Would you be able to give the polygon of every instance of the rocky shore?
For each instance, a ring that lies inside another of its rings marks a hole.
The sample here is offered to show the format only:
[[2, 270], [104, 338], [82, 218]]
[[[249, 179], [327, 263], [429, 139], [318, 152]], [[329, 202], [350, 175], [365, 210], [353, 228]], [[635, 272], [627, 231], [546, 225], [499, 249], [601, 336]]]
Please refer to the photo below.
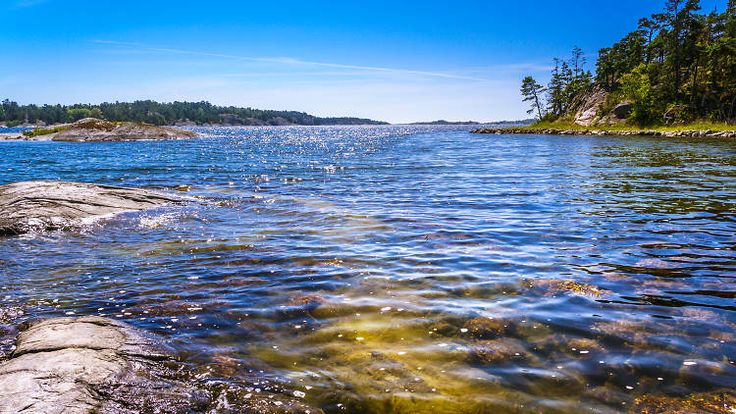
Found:
[[6, 133], [0, 133], [0, 141], [7, 141], [22, 140], [27, 139], [20, 132]]
[[[310, 406], [303, 401], [303, 392], [291, 390], [274, 381], [258, 377], [243, 367], [243, 376], [223, 380], [226, 374], [210, 367], [200, 370], [187, 363], [187, 358], [159, 339], [118, 321], [97, 316], [65, 317], [28, 321], [22, 304], [0, 307], [0, 413], [55, 414], [200, 413], [321, 413], [320, 409]], [[29, 232], [76, 228], [90, 221], [130, 211], [138, 211], [168, 204], [185, 202], [185, 198], [139, 189], [69, 182], [31, 181], [0, 186], [0, 236], [12, 236]]]
[[151, 380], [144, 378], [144, 372], [155, 372], [152, 366], [161, 364], [167, 357], [139, 333], [121, 323], [98, 317], [56, 318], [31, 325], [17, 336], [15, 349], [11, 358], [0, 366], [0, 413], [26, 412], [31, 413], [83, 413], [92, 412], [101, 408], [104, 399], [111, 403], [102, 393], [103, 387], [109, 387], [112, 381], [124, 378], [127, 387], [143, 386]]
[[45, 128], [41, 128], [25, 132], [19, 139], [46, 141], [87, 142], [129, 141], [150, 140], [168, 140], [194, 138], [199, 137], [196, 132], [173, 127], [158, 126], [149, 124], [128, 122], [124, 123], [116, 123], [93, 118], [86, 118], [70, 124], [63, 124]]
[[181, 203], [185, 199], [175, 196], [146, 190], [84, 183], [44, 181], [32, 181], [30, 182], [21, 182], [0, 186], [0, 235], [13, 235], [37, 231], [66, 229], [79, 227], [97, 219], [113, 216], [124, 212], [139, 211], [173, 203]]
[[15, 349], [8, 360], [0, 364], [0, 413], [53, 414], [194, 413], [321, 413], [277, 386], [269, 391], [265, 390], [266, 382], [260, 381], [260, 389], [239, 383], [225, 388], [220, 382], [192, 372], [159, 340], [122, 323], [102, 317], [87, 316], [77, 318], [65, 317], [25, 323], [16, 339]]
[[716, 138], [736, 138], [736, 130], [732, 131], [696, 130], [667, 131], [642, 129], [640, 130], [627, 130], [585, 129], [541, 128], [524, 127], [516, 128], [483, 128], [477, 129], [471, 132], [478, 134], [489, 134], [504, 135], [508, 134], [539, 135], [577, 135], [606, 136], [647, 136], [662, 137], [705, 138], [709, 137]]

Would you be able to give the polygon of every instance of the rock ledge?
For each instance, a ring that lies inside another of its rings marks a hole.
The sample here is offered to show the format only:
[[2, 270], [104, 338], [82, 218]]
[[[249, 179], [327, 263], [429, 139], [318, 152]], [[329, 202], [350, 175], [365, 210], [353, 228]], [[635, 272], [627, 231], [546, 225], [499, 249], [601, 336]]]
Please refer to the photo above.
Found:
[[33, 181], [29, 182], [21, 182], [0, 186], [0, 235], [13, 235], [37, 231], [64, 229], [78, 227], [92, 220], [110, 216], [124, 212], [143, 210], [171, 203], [183, 202], [183, 199], [160, 193], [139, 189], [71, 182]]
[[155, 349], [152, 343], [127, 326], [99, 317], [52, 319], [35, 324], [20, 334], [16, 343], [17, 347], [10, 360], [0, 366], [0, 413], [84, 413], [93, 412], [101, 406], [102, 402], [96, 389], [107, 383], [118, 380], [132, 371], [131, 359], [156, 361], [167, 357]]
[[53, 414], [220, 413], [232, 414], [247, 413], [271, 414], [280, 413], [319, 414], [322, 410], [310, 406], [294, 394], [265, 379], [258, 379], [252, 387], [235, 378], [213, 376], [211, 370], [193, 371], [169, 348], [164, 348], [160, 341], [120, 322], [96, 316], [64, 317], [27, 324], [16, 339], [16, 348], [9, 359], [0, 364], [0, 413]]

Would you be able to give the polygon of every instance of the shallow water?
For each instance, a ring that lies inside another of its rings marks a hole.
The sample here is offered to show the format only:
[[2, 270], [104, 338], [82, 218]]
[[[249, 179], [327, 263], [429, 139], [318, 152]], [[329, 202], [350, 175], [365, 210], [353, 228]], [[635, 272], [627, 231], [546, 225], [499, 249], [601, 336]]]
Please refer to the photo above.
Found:
[[165, 337], [194, 368], [227, 381], [256, 377], [277, 382], [326, 412], [619, 412], [635, 406], [643, 395], [679, 398], [736, 387], [736, 141], [640, 138], [471, 135], [460, 127], [203, 128], [204, 139], [172, 142], [98, 143], [0, 142], [0, 184], [31, 179], [61, 179], [160, 189], [191, 185], [192, 204], [121, 216], [79, 232], [0, 239], [0, 308], [23, 307], [22, 319], [70, 314], [112, 316]]

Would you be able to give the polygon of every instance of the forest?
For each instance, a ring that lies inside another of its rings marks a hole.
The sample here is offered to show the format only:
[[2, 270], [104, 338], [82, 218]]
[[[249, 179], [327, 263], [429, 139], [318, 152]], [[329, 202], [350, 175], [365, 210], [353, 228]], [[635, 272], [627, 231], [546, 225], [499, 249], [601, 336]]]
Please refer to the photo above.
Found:
[[248, 108], [216, 106], [208, 102], [183, 102], [161, 103], [148, 100], [129, 103], [118, 102], [95, 105], [84, 104], [68, 105], [22, 105], [6, 99], [0, 106], [0, 123], [10, 126], [25, 124], [37, 124], [42, 123], [48, 125], [71, 122], [90, 117], [123, 122], [142, 122], [158, 125], [170, 125], [182, 122], [191, 122], [199, 125], [208, 124], [263, 125], [339, 125], [380, 124], [384, 123], [367, 119], [343, 117], [327, 118], [314, 116], [303, 112], [263, 110]]
[[728, 0], [721, 10], [703, 11], [699, 0], [667, 0], [662, 12], [638, 20], [638, 27], [616, 43], [599, 51], [594, 74], [585, 69], [586, 59], [582, 50], [576, 47], [568, 60], [556, 59], [549, 84], [542, 85], [529, 75], [523, 79], [521, 91], [524, 101], [531, 104], [530, 113], [545, 121], [563, 120], [581, 95], [587, 93], [593, 88], [602, 88], [608, 93], [607, 104], [609, 108], [618, 103], [627, 102], [631, 104], [630, 122], [640, 126], [705, 122], [732, 123], [736, 122], [736, 0]]

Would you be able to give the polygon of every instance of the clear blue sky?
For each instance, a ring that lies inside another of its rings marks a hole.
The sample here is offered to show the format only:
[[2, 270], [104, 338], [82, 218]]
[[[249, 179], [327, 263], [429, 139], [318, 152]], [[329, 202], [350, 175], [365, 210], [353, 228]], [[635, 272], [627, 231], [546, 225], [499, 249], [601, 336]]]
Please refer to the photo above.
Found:
[[[525, 118], [526, 114], [518, 95], [519, 80], [528, 73], [545, 81], [553, 56], [565, 57], [575, 44], [583, 48], [593, 61], [597, 49], [607, 46], [635, 28], [638, 19], [660, 9], [665, 0], [569, 1], [371, 1], [355, 2], [314, 0], [310, 1], [126, 0], [122, 1], [60, 0], [0, 0], [0, 48], [4, 53], [0, 66], [0, 96], [24, 103], [98, 103], [104, 101], [146, 99], [165, 100], [208, 100], [217, 104], [300, 110], [323, 116], [359, 116], [396, 122], [442, 119], [459, 120], [493, 120]], [[702, 0], [703, 9], [722, 8], [727, 0]]]

